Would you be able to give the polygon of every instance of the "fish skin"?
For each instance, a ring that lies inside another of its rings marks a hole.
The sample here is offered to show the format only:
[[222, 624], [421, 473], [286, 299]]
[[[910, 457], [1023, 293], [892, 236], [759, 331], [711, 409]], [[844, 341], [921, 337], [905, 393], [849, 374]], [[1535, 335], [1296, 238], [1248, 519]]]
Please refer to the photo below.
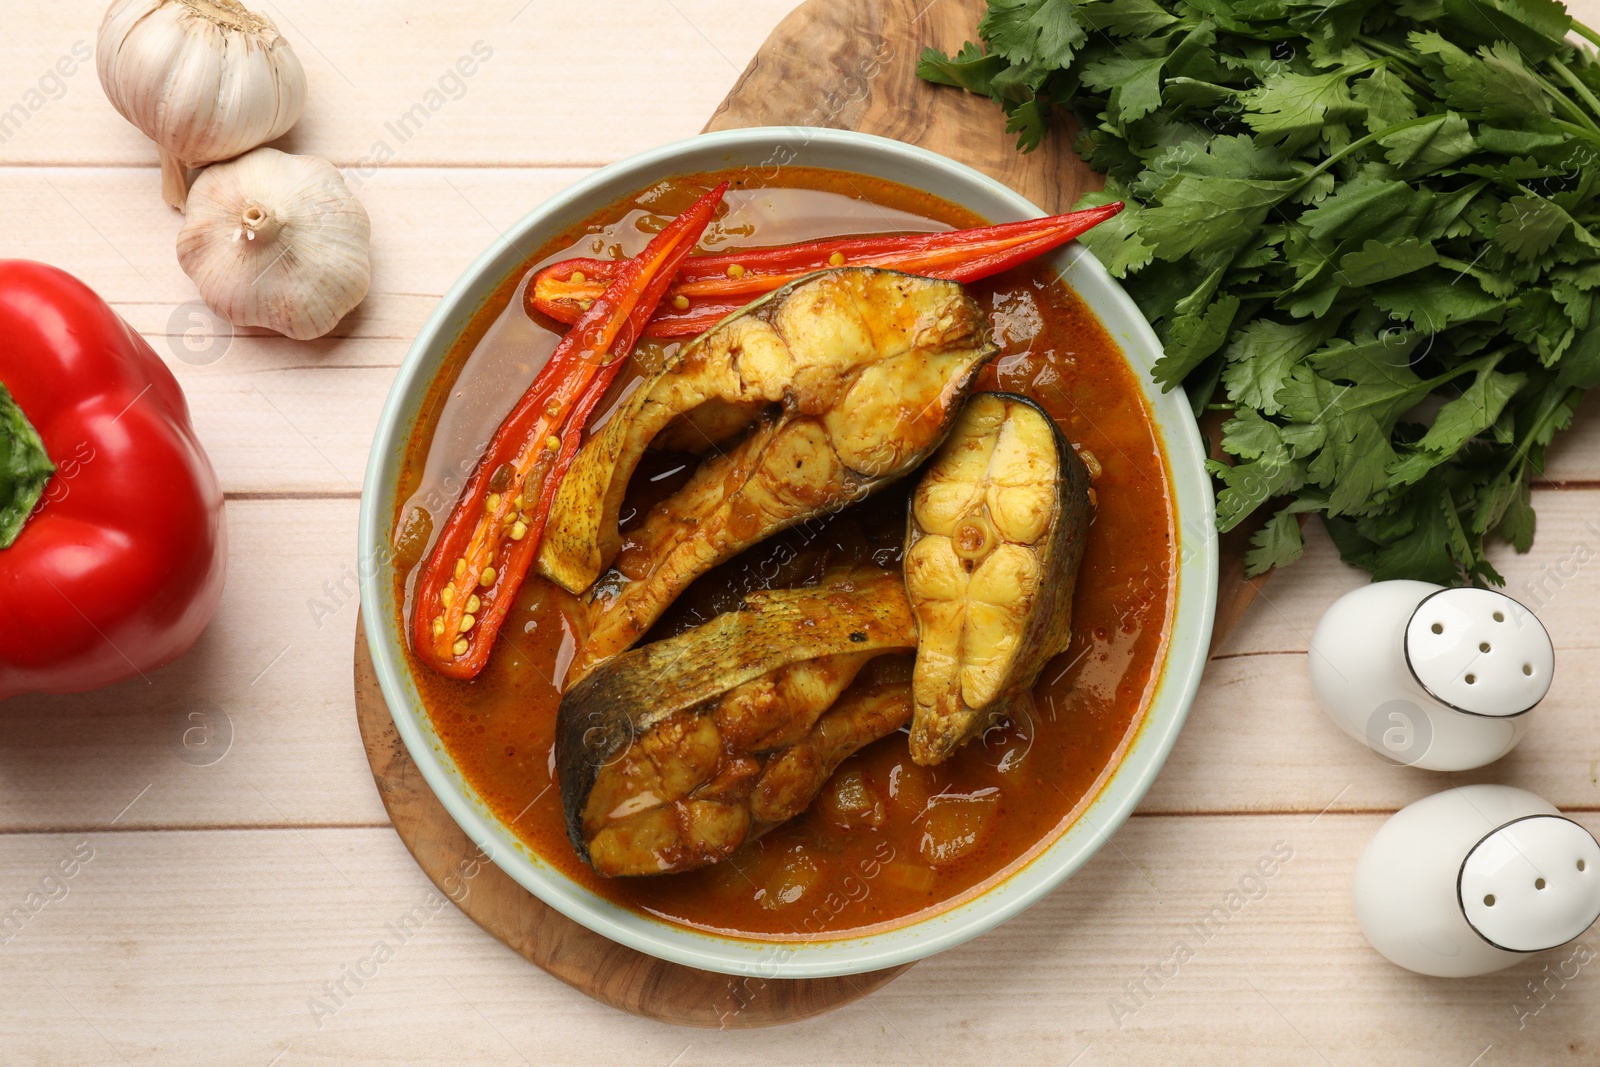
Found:
[[915, 705], [909, 744], [912, 759], [920, 765], [937, 765], [1004, 715], [1013, 702], [1026, 696], [1046, 663], [1070, 645], [1072, 599], [1090, 519], [1088, 470], [1050, 416], [1030, 398], [1008, 393], [981, 393], [972, 397], [944, 445], [926, 468], [908, 504], [905, 575], [920, 638], [912, 682]]
[[[810, 275], [763, 298], [690, 343], [637, 390], [580, 451], [556, 495], [539, 562], [540, 572], [573, 592], [592, 590], [588, 639], [571, 668], [577, 677], [636, 642], [695, 578], [738, 552], [799, 522], [842, 509], [915, 469], [944, 440], [983, 364], [994, 354], [985, 316], [959, 284], [867, 268], [842, 268]], [[664, 434], [677, 438], [698, 430], [685, 418], [704, 406], [716, 410], [715, 433], [724, 442], [742, 417], [744, 437], [706, 458], [683, 487], [653, 508], [625, 547], [616, 522], [627, 485], [647, 445]]]
[[[904, 716], [878, 698], [857, 708], [858, 691], [881, 689], [883, 680], [862, 670], [862, 660], [915, 648], [915, 626], [899, 572], [864, 566], [829, 575], [817, 586], [753, 593], [740, 611], [728, 612], [688, 632], [629, 651], [606, 662], [564, 694], [558, 711], [556, 763], [569, 839], [580, 856], [601, 874], [612, 876], [685, 870], [715, 862], [772, 824], [757, 813], [775, 811], [808, 788], [807, 769], [835, 765], [861, 745], [900, 727], [910, 716], [909, 682], [900, 680]], [[764, 730], [746, 714], [724, 724], [730, 699], [771, 715]], [[762, 704], [762, 685], [769, 683], [780, 699]], [[781, 771], [773, 769], [786, 753], [794, 753]]]

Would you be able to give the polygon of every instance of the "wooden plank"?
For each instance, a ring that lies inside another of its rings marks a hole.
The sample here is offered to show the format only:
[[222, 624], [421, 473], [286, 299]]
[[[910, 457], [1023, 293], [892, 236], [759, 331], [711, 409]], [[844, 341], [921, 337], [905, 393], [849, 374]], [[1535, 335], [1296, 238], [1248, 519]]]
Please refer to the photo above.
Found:
[[1542, 480], [1559, 483], [1593, 483], [1600, 479], [1600, 402], [1592, 395], [1587, 395], [1580, 403], [1571, 428], [1559, 435], [1547, 454]]
[[350, 651], [356, 619], [354, 537], [357, 502], [353, 500], [237, 500], [229, 503], [230, 569], [224, 598], [212, 625], [188, 654], [151, 676], [83, 695], [17, 697], [6, 702], [6, 744], [0, 747], [0, 830], [108, 827], [136, 795], [141, 799], [115, 823], [124, 827], [353, 824], [388, 825], [359, 742], [350, 696]]
[[[355, 625], [353, 531], [358, 502], [348, 499], [234, 499], [229, 505], [231, 576], [218, 616], [191, 655], [143, 680], [76, 697], [23, 697], [7, 703], [7, 744], [0, 747], [0, 831], [104, 827], [146, 784], [152, 788], [117, 825], [162, 826], [384, 825], [387, 821], [367, 773], [351, 706], [349, 653]], [[1147, 811], [1317, 811], [1336, 799], [1334, 809], [1392, 809], [1446, 783], [1444, 777], [1390, 768], [1336, 730], [1315, 706], [1303, 662], [1309, 635], [1326, 603], [1365, 579], [1339, 562], [1324, 535], [1312, 526], [1308, 557], [1280, 576], [1209, 671], [1182, 738], [1144, 805]], [[1555, 636], [1559, 665], [1552, 693], [1536, 712], [1538, 725], [1508, 759], [1460, 780], [1506, 780], [1533, 787], [1561, 806], [1600, 807], [1590, 696], [1600, 684], [1600, 626], [1592, 607], [1600, 598], [1600, 537], [1585, 526], [1600, 516], [1600, 490], [1538, 492], [1547, 538], [1519, 566], [1532, 576], [1544, 569], [1552, 595], [1537, 609]], [[195, 700], [222, 708], [233, 731], [232, 750], [212, 766], [192, 766], [178, 755]], [[1591, 546], [1589, 564], [1566, 566], [1568, 541]]]
[[971, 2], [938, 5], [921, 0], [877, 0], [871, 3], [841, 3], [813, 0], [796, 8], [777, 26], [705, 127], [709, 131], [762, 126], [819, 126], [870, 133], [919, 146], [965, 163], [1014, 189], [1049, 214], [1069, 210], [1085, 193], [1102, 187], [1103, 179], [1072, 149], [1074, 124], [1064, 112], [1056, 115], [1050, 136], [1031, 154], [1018, 153], [1014, 134], [1007, 133], [992, 102], [976, 95], [932, 89], [916, 75], [917, 61], [926, 46], [953, 52], [973, 36], [983, 5]]
[[[1467, 983], [1420, 979], [1391, 968], [1365, 947], [1348, 914], [1349, 869], [1381, 818], [1340, 809], [1393, 804], [1468, 777], [1376, 769], [1311, 706], [1295, 654], [1331, 596], [1360, 582], [1316, 532], [1306, 561], [1280, 575], [1228, 649], [1246, 654], [1215, 664], [1192, 723], [1145, 810], [1305, 807], [1301, 816], [1137, 816], [1070, 885], [1006, 927], [921, 966], [868, 1001], [776, 1034], [678, 1032], [607, 1010], [530, 968], [446, 905], [432, 912], [427, 883], [388, 828], [316, 829], [320, 823], [382, 823], [348, 708], [351, 608], [315, 623], [309, 604], [352, 563], [354, 500], [234, 500], [234, 570], [222, 613], [195, 653], [152, 679], [90, 698], [11, 701], [0, 759], [0, 828], [0, 861], [0, 917], [19, 904], [79, 839], [49, 827], [293, 826], [289, 829], [95, 833], [95, 858], [13, 939], [0, 934], [0, 1045], [5, 1063], [436, 1062], [989, 1062], [998, 1039], [1017, 1062], [1334, 1063], [1594, 1063], [1592, 963], [1534, 1017], [1528, 987], [1560, 953]], [[315, 107], [284, 147], [329, 155], [351, 170], [376, 221], [375, 294], [332, 340], [309, 345], [238, 335], [219, 361], [204, 366], [172, 351], [169, 321], [195, 295], [170, 255], [179, 220], [159, 204], [151, 148], [111, 111], [86, 67], [0, 146], [0, 251], [67, 264], [108, 295], [177, 368], [231, 493], [351, 493], [389, 376], [435, 299], [496, 231], [589, 166], [692, 131], [788, 3], [635, 5], [606, 0], [569, 13], [513, 0], [449, 8], [402, 0], [379, 25], [357, 7], [286, 0], [273, 6], [309, 68]], [[1541, 542], [1511, 578], [1542, 581], [1563, 667], [1538, 729], [1495, 774], [1585, 804], [1582, 764], [1597, 755], [1588, 722], [1594, 642], [1594, 568], [1572, 561], [1597, 506], [1592, 493], [1540, 493]], [[92, 40], [104, 0], [35, 5], [0, 41], [0, 110], [16, 102], [77, 39]], [[398, 118], [479, 35], [496, 54], [380, 172], [353, 171]], [[1277, 840], [1293, 845], [1296, 857], [1172, 979], [1147, 975]], [[208, 767], [180, 760], [172, 736], [183, 700], [220, 694], [236, 731], [229, 755]], [[307, 1003], [421, 905], [424, 925], [320, 1028]], [[1600, 481], [1600, 423], [1589, 414], [1552, 454], [1545, 476], [1571, 483]], [[473, 170], [502, 162], [570, 170]], [[1116, 1024], [1113, 997], [1138, 1008]], [[1325, 816], [1309, 814], [1353, 782]], [[1595, 22], [1600, 0], [1573, 4]], [[1133, 1001], [1129, 981], [1154, 995]]]
[[111, 302], [173, 368], [187, 391], [196, 427], [228, 491], [250, 493], [355, 493], [360, 487], [368, 447], [391, 380], [417, 331], [461, 270], [524, 212], [586, 172], [572, 169], [438, 171], [389, 171], [374, 177], [361, 194], [374, 219], [374, 291], [328, 338], [299, 343], [256, 328], [233, 329], [208, 313], [174, 259], [173, 244], [181, 219], [156, 198], [129, 194], [148, 174], [125, 168], [0, 170], [0, 185], [18, 209], [0, 242], [0, 255], [23, 255], [66, 265]]
[[1335, 598], [1366, 583], [1369, 575], [1342, 562], [1319, 523], [1307, 525], [1307, 556], [1275, 577], [1210, 666], [1175, 751], [1141, 807], [1149, 811], [1297, 810], [1392, 810], [1446, 786], [1488, 780], [1518, 784], [1545, 794], [1561, 807], [1600, 808], [1599, 749], [1593, 735], [1593, 672], [1600, 668], [1600, 619], [1593, 607], [1600, 599], [1600, 497], [1595, 490], [1539, 489], [1533, 496], [1540, 517], [1539, 538], [1530, 554], [1521, 557], [1502, 545], [1492, 559], [1507, 578], [1506, 591], [1533, 609], [1553, 636], [1559, 665], [1550, 693], [1534, 712], [1533, 727], [1512, 754], [1485, 769], [1454, 775], [1439, 775], [1390, 765], [1341, 732], [1321, 711], [1310, 684], [1306, 659], [1319, 618]]
[[[532, 168], [390, 169], [353, 184], [373, 220], [373, 288], [366, 302], [336, 328], [330, 340], [292, 342], [265, 331], [237, 330], [281, 342], [302, 363], [338, 355], [338, 341], [353, 337], [392, 339], [408, 344], [439, 296], [512, 223], [592, 168], [540, 167]], [[0, 167], [8, 220], [0, 251], [64, 265], [119, 309], [127, 305], [134, 326], [152, 333], [183, 333], [189, 322], [171, 323], [170, 314], [199, 296], [177, 263], [174, 244], [184, 218], [160, 201], [157, 179], [146, 169], [123, 167]]]
[[[307, 70], [308, 104], [303, 119], [276, 145], [284, 150], [325, 156], [341, 166], [385, 166], [595, 164], [695, 132], [792, 0], [758, 0], [732, 5], [696, 0], [656, 4], [601, 0], [575, 5], [483, 0], [449, 5], [448, 12], [427, 0], [401, 0], [385, 5], [380, 19], [364, 6], [295, 0], [265, 0], [253, 5], [273, 17]], [[0, 52], [0, 111], [20, 103], [28, 113], [25, 121], [1, 131], [0, 163], [155, 166], [151, 143], [111, 109], [92, 67], [74, 60], [94, 47], [104, 0], [68, 0], [36, 8], [9, 27]], [[62, 80], [46, 76], [63, 57], [74, 72]], [[144, 181], [152, 197], [159, 193], [153, 174]]]
[[[383, 170], [363, 185], [361, 195], [374, 219], [374, 289], [366, 301], [327, 338], [300, 343], [254, 328], [233, 329], [208, 314], [174, 260], [173, 243], [182, 220], [154, 195], [139, 195], [140, 184], [157, 180], [143, 169], [109, 168], [0, 168], [0, 186], [16, 210], [0, 240], [0, 255], [21, 255], [66, 265], [107, 299], [174, 368], [189, 396], [196, 423], [229, 492], [354, 492], [360, 485], [368, 445], [390, 382], [412, 339], [461, 270], [527, 211], [589, 171], [576, 168], [426, 170]], [[1600, 421], [1591, 402], [1551, 453], [1544, 478], [1565, 483], [1600, 484]]]
[[1566, 810], [1600, 810], [1599, 748], [1594, 731], [1595, 656], [1563, 647], [1551, 692], [1533, 713], [1532, 726], [1515, 751], [1485, 769], [1441, 775], [1392, 764], [1338, 730], [1315, 701], [1303, 654], [1242, 656], [1213, 662], [1172, 755], [1140, 807], [1143, 812], [1317, 811], [1391, 811], [1440, 789], [1476, 782], [1501, 782], [1531, 789]]
[[[568, 919], [496, 868], [478, 872], [470, 895], [457, 901], [461, 910], [487, 932], [544, 971], [602, 1003], [637, 1016], [682, 1026], [720, 1029], [769, 1027], [825, 1014], [869, 995], [907, 970], [910, 963], [851, 975], [793, 980], [751, 988], [738, 978], [668, 962], [623, 945]], [[454, 894], [461, 871], [479, 866], [484, 852], [458, 825], [431, 790], [399, 736], [384, 700], [367, 645], [364, 625], [358, 624], [354, 652], [354, 692], [357, 719], [374, 779], [395, 830], [419, 866], [442, 892]], [[737, 997], [739, 1013], [730, 1019], [724, 1003]]]
[[[1533, 502], [1539, 520], [1535, 542], [1529, 553], [1521, 556], [1502, 542], [1491, 549], [1490, 560], [1506, 579], [1505, 592], [1533, 610], [1550, 631], [1559, 649], [1600, 649], [1600, 618], [1594, 607], [1600, 600], [1600, 498], [1594, 489], [1535, 488]], [[1307, 550], [1303, 559], [1280, 572], [1221, 650], [1222, 655], [1265, 652], [1306, 652], [1318, 621], [1333, 599], [1370, 581], [1370, 574], [1342, 562], [1320, 523], [1314, 520], [1305, 527]], [[1562, 669], [1574, 664], [1563, 660]]]
[[[59, 899], [43, 906], [2, 946], [0, 1036], [8, 1063], [311, 1063], [578, 1062], [629, 1067], [647, 1063], [991, 1063], [997, 1035], [1004, 1035], [1007, 1062], [1100, 1064], [1467, 1063], [1489, 1050], [1480, 1063], [1592, 1064], [1595, 964], [1585, 965], [1534, 1014], [1529, 981], [1543, 981], [1573, 950], [1545, 954], [1497, 975], [1450, 982], [1421, 978], [1392, 967], [1365, 944], [1350, 915], [1349, 886], [1353, 861], [1382, 818], [1328, 814], [1321, 817], [1137, 817], [1071, 881], [1010, 924], [923, 964], [863, 1002], [774, 1033], [672, 1029], [605, 1009], [521, 961], [436, 897], [389, 829], [0, 836], [0, 901], [9, 912], [76, 848], [93, 852], [72, 877], [45, 886]], [[333, 997], [325, 983], [342, 982], [350, 995]], [[1180, 941], [1190, 958], [1173, 962]]]

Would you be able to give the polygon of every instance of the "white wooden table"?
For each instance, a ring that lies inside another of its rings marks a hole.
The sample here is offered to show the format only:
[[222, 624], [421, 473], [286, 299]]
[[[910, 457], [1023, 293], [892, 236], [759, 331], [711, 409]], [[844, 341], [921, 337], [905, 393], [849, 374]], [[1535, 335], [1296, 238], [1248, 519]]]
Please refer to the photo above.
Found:
[[[283, 148], [329, 157], [353, 180], [373, 219], [373, 294], [330, 338], [303, 344], [252, 331], [212, 336], [173, 254], [180, 217], [161, 202], [154, 149], [110, 109], [90, 65], [30, 96], [59, 58], [93, 45], [102, 0], [9, 5], [0, 45], [0, 113], [21, 101], [27, 118], [0, 133], [0, 255], [39, 258], [70, 270], [103, 294], [176, 370], [227, 492], [232, 554], [227, 592], [216, 620], [191, 654], [146, 681], [76, 698], [16, 698], [0, 715], [0, 914], [42, 888], [52, 899], [0, 945], [0, 1064], [602, 1063], [641, 1067], [711, 1063], [1425, 1063], [1449, 1066], [1600, 1062], [1600, 963], [1565, 949], [1492, 977], [1447, 983], [1395, 970], [1367, 947], [1352, 919], [1348, 886], [1358, 851], [1389, 812], [1438, 788], [1478, 780], [1529, 786], [1600, 831], [1600, 417], [1580, 418], [1535, 491], [1539, 536], [1531, 555], [1497, 557], [1512, 592], [1539, 610], [1560, 648], [1557, 681], [1524, 745], [1483, 773], [1439, 776], [1387, 766], [1336, 731], [1312, 703], [1304, 660], [1309, 630], [1332, 597], [1362, 582], [1313, 527], [1306, 559], [1275, 580], [1208, 673], [1184, 736], [1140, 811], [1080, 875], [1028, 913], [981, 939], [927, 962], [860, 1004], [780, 1031], [686, 1031], [615, 1013], [547, 977], [446, 906], [403, 941], [392, 931], [432, 890], [388, 824], [361, 751], [351, 697], [356, 512], [366, 454], [380, 404], [413, 335], [454, 276], [517, 216], [593, 167], [697, 130], [791, 0], [518, 0], [368, 4], [265, 2], [307, 66], [311, 103]], [[493, 55], [409, 138], [390, 128], [480, 41]], [[1293, 856], [1220, 930], [1202, 940], [1190, 931], [1274, 847]], [[205, 766], [179, 757], [186, 714], [199, 708], [232, 737], [224, 758]], [[372, 977], [351, 979], [352, 968], [385, 940], [393, 951]], [[73, 852], [93, 855], [70, 880], [44, 881]]]

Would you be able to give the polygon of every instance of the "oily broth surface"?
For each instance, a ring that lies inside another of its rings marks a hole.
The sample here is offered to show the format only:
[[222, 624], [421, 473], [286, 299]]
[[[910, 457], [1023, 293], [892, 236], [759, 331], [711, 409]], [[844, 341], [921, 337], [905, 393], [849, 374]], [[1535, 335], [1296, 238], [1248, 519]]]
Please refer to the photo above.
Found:
[[[759, 939], [849, 936], [900, 923], [983, 890], [1047, 845], [1093, 796], [1135, 733], [1158, 673], [1173, 604], [1172, 512], [1166, 464], [1131, 370], [1092, 312], [1045, 268], [1031, 264], [968, 288], [991, 317], [1001, 351], [984, 371], [978, 387], [1026, 393], [1044, 405], [1074, 444], [1093, 452], [1104, 467], [1074, 603], [1072, 646], [1041, 673], [1033, 715], [997, 727], [936, 769], [910, 762], [903, 731], [884, 738], [848, 760], [885, 801], [882, 829], [844, 831], [814, 807], [711, 869], [657, 878], [603, 880], [577, 858], [566, 837], [552, 755], [559, 686], [575, 649], [574, 598], [535, 575], [525, 583], [485, 672], [471, 683], [445, 679], [412, 658], [412, 671], [439, 736], [469, 781], [524, 843], [581, 884], [620, 904], [692, 927]], [[412, 437], [396, 522], [396, 581], [407, 600], [422, 561], [483, 445], [560, 339], [556, 323], [532, 321], [522, 309], [522, 290], [536, 267], [572, 255], [629, 255], [723, 174], [670, 179], [610, 208], [544, 247], [480, 309], [450, 356]], [[848, 234], [941, 230], [984, 221], [930, 195], [861, 175], [785, 167], [770, 186], [739, 185], [749, 172], [729, 172], [736, 184], [702, 247], [721, 251]], [[698, 580], [651, 632], [653, 641], [732, 609], [749, 590], [805, 583], [841, 561], [898, 564], [911, 477], [837, 516], [802, 525], [751, 549]], [[694, 458], [651, 453], [630, 486], [623, 530], [688, 477]], [[676, 349], [676, 343], [644, 341], [597, 415], [605, 419], [623, 395]]]

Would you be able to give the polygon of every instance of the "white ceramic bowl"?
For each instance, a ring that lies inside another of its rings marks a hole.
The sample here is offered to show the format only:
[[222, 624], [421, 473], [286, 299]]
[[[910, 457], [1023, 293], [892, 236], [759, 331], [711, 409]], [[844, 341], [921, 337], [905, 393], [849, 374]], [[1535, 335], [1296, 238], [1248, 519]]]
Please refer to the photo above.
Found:
[[426, 780], [467, 835], [530, 892], [572, 919], [618, 942], [673, 962], [724, 973], [797, 978], [859, 973], [913, 961], [961, 943], [1022, 912], [1082, 866], [1129, 815], [1154, 779], [1177, 737], [1201, 676], [1211, 633], [1216, 591], [1217, 557], [1212, 492], [1194, 419], [1182, 392], [1162, 394], [1148, 373], [1161, 352], [1158, 340], [1132, 301], [1092, 255], [1075, 244], [1055, 256], [1057, 266], [1122, 348], [1141, 380], [1168, 458], [1177, 511], [1178, 557], [1176, 612], [1154, 700], [1119, 766], [1076, 823], [1010, 878], [956, 907], [897, 929], [833, 941], [786, 943], [748, 941], [693, 931], [619, 907], [578, 885], [517, 840], [466, 782], [433, 729], [404, 659], [388, 551], [401, 462], [419, 408], [454, 339], [497, 284], [520, 266], [524, 253], [606, 205], [671, 174], [735, 167], [773, 168], [790, 163], [864, 173], [925, 190], [996, 222], [1041, 216], [1044, 212], [995, 180], [950, 159], [894, 140], [825, 129], [774, 126], [709, 134], [646, 151], [589, 175], [533, 210], [474, 262], [443, 298], [416, 338], [391, 388], [370, 455], [360, 513], [361, 600], [373, 660], [398, 731]]

